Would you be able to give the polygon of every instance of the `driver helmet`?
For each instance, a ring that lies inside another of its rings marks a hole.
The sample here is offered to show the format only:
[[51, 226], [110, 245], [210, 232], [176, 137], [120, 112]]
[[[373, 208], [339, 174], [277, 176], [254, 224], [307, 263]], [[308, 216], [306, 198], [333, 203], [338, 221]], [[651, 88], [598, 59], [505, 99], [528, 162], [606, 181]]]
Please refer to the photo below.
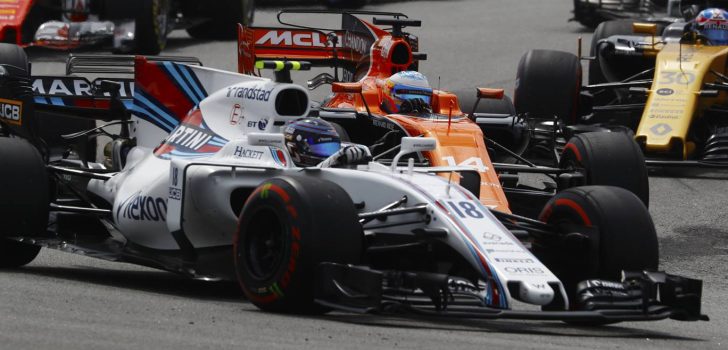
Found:
[[414, 71], [402, 71], [390, 76], [385, 82], [383, 89], [383, 104], [389, 113], [399, 113], [403, 102], [408, 100], [421, 99], [426, 105], [430, 105], [433, 92], [426, 77], [421, 73]]
[[708, 39], [710, 45], [728, 45], [728, 12], [722, 9], [716, 8], [710, 8], [704, 10], [699, 13], [695, 20], [697, 27], [699, 33]]
[[338, 151], [341, 147], [341, 143], [340, 138], [335, 128], [329, 123], [321, 119], [315, 118], [305, 118], [293, 122], [286, 126], [284, 130], [285, 142], [286, 147], [295, 164], [302, 166], [314, 166]]

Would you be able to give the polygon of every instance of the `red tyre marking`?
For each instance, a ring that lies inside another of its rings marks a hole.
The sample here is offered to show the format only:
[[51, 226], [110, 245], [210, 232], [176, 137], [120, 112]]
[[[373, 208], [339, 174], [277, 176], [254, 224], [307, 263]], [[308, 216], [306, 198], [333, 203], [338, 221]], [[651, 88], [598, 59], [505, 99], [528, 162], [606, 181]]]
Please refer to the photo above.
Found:
[[580, 162], [582, 161], [582, 157], [579, 151], [576, 146], [572, 143], [568, 143], [564, 148], [564, 150], [571, 150], [574, 154], [577, 160]]
[[291, 216], [295, 219], [299, 216], [298, 215], [297, 211], [294, 206], [290, 205], [287, 205], [287, 210]]
[[584, 224], [589, 227], [592, 226], [591, 221], [588, 216], [584, 210], [579, 204], [572, 200], [563, 198], [555, 201], [555, 206], [566, 206], [574, 210], [581, 218]]
[[543, 212], [539, 218], [539, 220], [543, 222], [547, 222], [551, 216], [553, 210], [553, 206], [547, 206], [543, 211]]
[[290, 196], [285, 192], [285, 190], [280, 187], [276, 185], [271, 185], [270, 188], [270, 190], [274, 191], [276, 193], [283, 199], [284, 203], [288, 204], [290, 200]]

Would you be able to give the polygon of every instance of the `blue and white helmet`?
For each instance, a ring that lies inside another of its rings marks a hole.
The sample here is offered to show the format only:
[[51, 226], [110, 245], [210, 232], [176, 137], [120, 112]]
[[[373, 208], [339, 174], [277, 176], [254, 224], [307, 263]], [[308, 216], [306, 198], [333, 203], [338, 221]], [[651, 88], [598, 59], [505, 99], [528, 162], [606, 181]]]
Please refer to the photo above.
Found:
[[393, 113], [399, 112], [403, 102], [409, 100], [420, 99], [428, 106], [431, 102], [433, 91], [426, 77], [421, 73], [414, 71], [402, 71], [390, 76], [386, 81], [383, 88], [383, 102], [389, 110]]
[[710, 8], [704, 10], [699, 13], [695, 20], [699, 33], [708, 39], [710, 45], [728, 45], [728, 12], [719, 8]]

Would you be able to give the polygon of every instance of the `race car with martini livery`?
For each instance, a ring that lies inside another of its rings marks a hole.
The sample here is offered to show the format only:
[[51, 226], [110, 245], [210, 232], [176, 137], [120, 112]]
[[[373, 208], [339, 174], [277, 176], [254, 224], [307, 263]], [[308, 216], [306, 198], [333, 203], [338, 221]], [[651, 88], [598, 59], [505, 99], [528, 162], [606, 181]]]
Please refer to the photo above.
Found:
[[[82, 72], [113, 75], [125, 74], [128, 78], [96, 78], [83, 93], [60, 97], [34, 93], [26, 65], [1, 64], [2, 103], [19, 108], [0, 122], [0, 207], [0, 267], [19, 267], [32, 261], [42, 247], [114, 261], [144, 265], [203, 280], [236, 279], [250, 302], [267, 311], [319, 313], [333, 308], [350, 312], [409, 313], [449, 317], [563, 320], [590, 324], [661, 319], [706, 320], [700, 312], [702, 281], [658, 272], [658, 246], [654, 226], [644, 205], [634, 194], [616, 187], [588, 186], [565, 188], [550, 199], [537, 221], [481, 204], [479, 181], [462, 180], [480, 176], [472, 167], [416, 167], [413, 159], [401, 167], [398, 160], [412, 153], [436, 152], [437, 140], [429, 137], [403, 137], [394, 159], [357, 164], [355, 168], [297, 167], [284, 145], [281, 130], [288, 122], [309, 115], [310, 103], [306, 89], [288, 82], [287, 70], [309, 68], [306, 62], [260, 62], [255, 65], [278, 69], [276, 81], [203, 67], [193, 58], [129, 56], [71, 56], [68, 62], [69, 75], [56, 78], [80, 81]], [[110, 137], [105, 161], [98, 163], [85, 158], [72, 147], [58, 156], [47, 153], [36, 122], [39, 115], [85, 118], [107, 122], [97, 128], [63, 137], [83, 143], [94, 137]], [[134, 79], [133, 94], [121, 93], [127, 79]]]

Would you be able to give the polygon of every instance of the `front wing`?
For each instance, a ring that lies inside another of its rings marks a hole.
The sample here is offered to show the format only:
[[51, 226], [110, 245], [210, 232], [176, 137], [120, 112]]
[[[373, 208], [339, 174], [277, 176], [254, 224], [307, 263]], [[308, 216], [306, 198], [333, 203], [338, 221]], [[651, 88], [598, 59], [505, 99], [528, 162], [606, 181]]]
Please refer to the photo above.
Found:
[[[628, 321], [649, 321], [671, 319], [686, 321], [709, 320], [700, 310], [702, 290], [702, 281], [659, 272], [623, 272], [622, 282], [610, 282], [598, 280], [588, 280], [579, 284], [575, 304], [571, 310], [509, 310], [487, 307], [483, 304], [477, 287], [447, 275], [433, 273], [372, 270], [368, 267], [322, 263], [318, 271], [316, 291], [316, 301], [321, 305], [347, 312], [366, 313], [390, 313], [453, 318], [546, 320], [555, 320], [598, 324]], [[519, 287], [508, 285], [509, 289]]]

